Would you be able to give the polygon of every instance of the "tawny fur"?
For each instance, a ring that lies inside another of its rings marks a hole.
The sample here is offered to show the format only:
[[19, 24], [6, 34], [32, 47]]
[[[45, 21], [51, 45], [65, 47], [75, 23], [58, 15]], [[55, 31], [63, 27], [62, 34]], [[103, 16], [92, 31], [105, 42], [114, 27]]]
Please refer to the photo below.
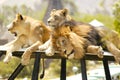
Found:
[[30, 56], [32, 53], [33, 52], [37, 49], [38, 49], [38, 46], [42, 44], [49, 39], [50, 34], [50, 30], [51, 31], [49, 27], [48, 27], [42, 22], [38, 20], [36, 20], [27, 16], [24, 16], [20, 14], [17, 14], [15, 19], [11, 22], [12, 23], [8, 25], [8, 29], [11, 33], [15, 34], [16, 37], [15, 40], [12, 41], [5, 45], [6, 46], [3, 46], [8, 48], [6, 54], [4, 61], [5, 62], [7, 63], [10, 59], [12, 56], [12, 52], [18, 50], [24, 46], [27, 45], [31, 47], [28, 47], [25, 51], [22, 56], [22, 63], [23, 65], [27, 65], [29, 63], [30, 57]]
[[[66, 51], [69, 51], [68, 47], [69, 48], [67, 45], [70, 44], [72, 48], [72, 50], [73, 48], [75, 52], [73, 53], [75, 53], [74, 57], [75, 59], [79, 59], [83, 57], [85, 52], [84, 49], [83, 45], [86, 45], [84, 44], [85, 42], [84, 38], [81, 37], [77, 35], [73, 32], [70, 31], [69, 27], [63, 26], [60, 27], [53, 30], [52, 39], [52, 44], [54, 45], [52, 45], [55, 50], [60, 51], [60, 54], [62, 50], [62, 53], [64, 53], [62, 49], [65, 49], [61, 47], [64, 47], [62, 46], [66, 47]], [[58, 42], [60, 37], [66, 38], [67, 40], [67, 41], [62, 43], [61, 41], [61, 43], [64, 45], [59, 44], [60, 42]], [[66, 45], [66, 42], [70, 42], [68, 43]], [[66, 55], [64, 54], [62, 54], [62, 56]], [[76, 38], [76, 43], [75, 41]]]
[[[85, 51], [90, 51], [89, 49], [90, 49], [92, 48], [88, 48], [88, 50], [87, 49], [87, 47], [91, 45], [96, 47], [92, 47], [93, 48], [95, 48], [96, 52], [91, 50], [92, 53], [93, 51], [95, 55], [96, 54], [100, 54], [98, 52], [101, 50], [101, 54], [102, 52], [103, 51], [97, 46], [96, 46], [97, 44], [96, 40], [95, 39], [91, 41], [90, 41], [86, 38], [90, 38], [91, 39], [92, 35], [91, 37], [92, 30], [93, 30], [91, 26], [84, 24], [80, 23], [76, 23], [78, 22], [72, 20], [68, 14], [67, 16], [67, 10], [65, 9], [61, 10], [53, 10], [51, 13], [51, 15], [49, 19], [48, 18], [48, 23], [52, 28], [52, 33], [50, 38], [49, 41], [48, 41], [43, 45], [38, 48], [41, 50], [45, 50], [46, 54], [50, 56], [53, 55], [54, 55], [54, 51], [60, 51], [61, 54], [65, 56], [66, 56], [66, 54], [66, 50], [67, 52], [69, 51], [69, 53], [67, 53], [68, 55], [70, 52], [72, 50], [74, 50], [73, 57], [71, 58], [80, 59], [84, 56], [84, 54], [87, 52]], [[61, 38], [63, 39], [62, 42], [59, 42]], [[70, 56], [67, 56], [67, 58], [68, 57]], [[65, 50], [65, 54], [64, 52]], [[99, 49], [96, 49], [97, 48]]]
[[[48, 20], [49, 27], [50, 26], [54, 28], [58, 28], [57, 27], [64, 23], [67, 24], [69, 26], [71, 26], [72, 31], [76, 34], [83, 37], [87, 36], [89, 37], [88, 38], [92, 37], [90, 38], [92, 39], [88, 39], [87, 44], [88, 46], [88, 44], [90, 45], [91, 43], [91, 46], [86, 49], [89, 52], [94, 52], [94, 50], [98, 50], [98, 52], [100, 51], [101, 53], [101, 48], [100, 46], [106, 50], [107, 50], [114, 56], [116, 61], [119, 62], [120, 60], [120, 46], [119, 41], [120, 43], [120, 37], [118, 33], [116, 31], [112, 30], [102, 27], [98, 28], [98, 27], [93, 30], [92, 29], [91, 31], [91, 26], [89, 25], [84, 24], [84, 23], [79, 25], [79, 23], [77, 26], [75, 25], [76, 23], [77, 22], [73, 23], [72, 19], [68, 14], [68, 10], [66, 9], [63, 9], [59, 10], [55, 10], [51, 11], [50, 18]], [[86, 35], [87, 31], [93, 32], [92, 31], [96, 30], [97, 30], [97, 34], [100, 34], [98, 35], [102, 38], [101, 39], [97, 39], [95, 36], [95, 34], [94, 34], [91, 36], [89, 36], [89, 34], [87, 34]], [[67, 21], [69, 22], [70, 23], [65, 23], [66, 20]], [[100, 55], [97, 56], [104, 56], [100, 54]], [[83, 29], [81, 30], [80, 28], [82, 27]], [[68, 21], [70, 21], [72, 22], [70, 22]], [[100, 45], [99, 43], [100, 41]], [[96, 49], [97, 48], [99, 49]], [[88, 50], [89, 49], [91, 50]]]
[[105, 47], [105, 49], [111, 53], [112, 53], [115, 58], [115, 59], [118, 63], [120, 60], [120, 46], [119, 41], [120, 43], [120, 37], [118, 33], [118, 32], [115, 31], [104, 27], [99, 27], [101, 28], [96, 28], [101, 36], [102, 36], [103, 47]]

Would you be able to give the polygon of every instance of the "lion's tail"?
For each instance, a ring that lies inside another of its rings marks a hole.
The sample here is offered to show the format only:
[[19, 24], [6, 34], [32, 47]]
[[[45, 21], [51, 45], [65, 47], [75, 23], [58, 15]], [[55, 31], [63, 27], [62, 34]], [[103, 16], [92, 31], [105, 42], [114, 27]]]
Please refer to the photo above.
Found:
[[40, 79], [44, 78], [45, 70], [44, 62], [44, 58], [40, 60], [42, 60], [42, 73], [40, 75]]

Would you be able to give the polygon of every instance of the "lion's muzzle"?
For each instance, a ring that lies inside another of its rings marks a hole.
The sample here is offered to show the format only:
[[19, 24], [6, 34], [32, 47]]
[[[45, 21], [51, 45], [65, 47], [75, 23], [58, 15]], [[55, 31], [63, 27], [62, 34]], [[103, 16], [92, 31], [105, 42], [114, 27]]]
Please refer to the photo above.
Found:
[[11, 23], [8, 25], [7, 26], [9, 32], [13, 27], [13, 23]]

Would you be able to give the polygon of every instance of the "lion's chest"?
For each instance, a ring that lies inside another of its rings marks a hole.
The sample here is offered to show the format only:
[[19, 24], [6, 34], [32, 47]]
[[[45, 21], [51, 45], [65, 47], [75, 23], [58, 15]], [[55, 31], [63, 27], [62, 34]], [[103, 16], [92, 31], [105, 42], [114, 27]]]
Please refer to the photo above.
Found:
[[38, 39], [32, 36], [30, 36], [26, 38], [27, 40], [26, 39], [27, 44], [31, 45], [38, 41]]

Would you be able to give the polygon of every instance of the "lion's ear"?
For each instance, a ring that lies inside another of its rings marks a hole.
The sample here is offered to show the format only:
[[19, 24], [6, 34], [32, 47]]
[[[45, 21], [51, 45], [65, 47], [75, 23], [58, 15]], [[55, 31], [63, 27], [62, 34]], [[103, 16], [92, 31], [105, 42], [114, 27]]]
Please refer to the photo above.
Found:
[[50, 12], [55, 12], [57, 10], [55, 9], [54, 9]]
[[23, 16], [22, 15], [18, 13], [16, 16], [17, 18], [17, 20], [23, 20]]
[[68, 9], [63, 9], [62, 12], [62, 13], [65, 17], [68, 13]]

